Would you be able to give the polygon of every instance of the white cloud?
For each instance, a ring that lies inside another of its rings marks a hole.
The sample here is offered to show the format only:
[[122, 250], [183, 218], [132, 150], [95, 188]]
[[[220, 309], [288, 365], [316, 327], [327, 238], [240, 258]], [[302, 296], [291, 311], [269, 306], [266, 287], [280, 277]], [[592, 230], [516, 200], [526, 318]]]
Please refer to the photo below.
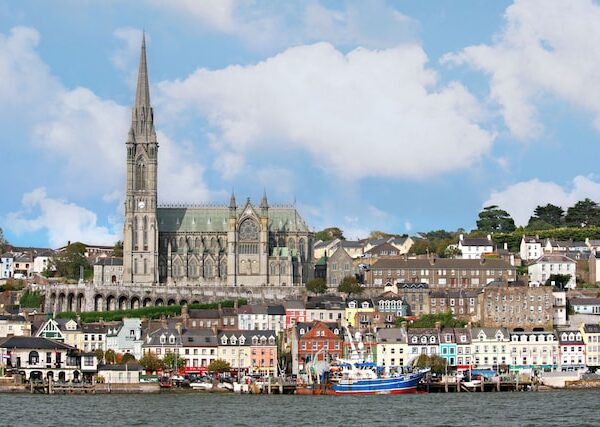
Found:
[[85, 208], [63, 200], [47, 197], [46, 189], [41, 187], [23, 195], [22, 200], [22, 211], [7, 214], [7, 228], [17, 234], [44, 231], [48, 234], [48, 241], [52, 247], [59, 247], [69, 241], [80, 241], [92, 244], [100, 244], [111, 245], [119, 239], [120, 234], [111, 232], [107, 227], [99, 226], [97, 222], [97, 217], [95, 213]]
[[588, 198], [600, 202], [600, 184], [590, 177], [582, 176], [576, 176], [570, 184], [563, 186], [553, 182], [546, 182], [535, 179], [514, 184], [500, 191], [493, 191], [483, 206], [496, 205], [509, 212], [517, 225], [526, 225], [536, 207], [550, 203], [561, 207], [566, 210], [578, 201]]
[[192, 19], [195, 24], [199, 23], [201, 29], [217, 31], [237, 37], [246, 45], [252, 48], [262, 50], [280, 49], [288, 46], [319, 41], [327, 41], [340, 46], [387, 47], [393, 46], [402, 41], [413, 40], [417, 25], [412, 19], [386, 4], [384, 0], [374, 0], [346, 3], [337, 9], [326, 7], [316, 0], [308, 2], [256, 2], [252, 0], [207, 0], [203, 1], [187, 0], [154, 0], [153, 5], [164, 10], [174, 12], [187, 19]]
[[412, 229], [412, 223], [409, 221], [405, 221], [404, 223], [404, 227], [406, 231], [406, 232], [410, 232]]
[[346, 179], [376, 176], [419, 179], [471, 166], [489, 151], [495, 136], [478, 126], [484, 112], [476, 100], [463, 86], [455, 81], [440, 87], [435, 72], [426, 67], [427, 56], [420, 46], [404, 45], [389, 49], [375, 51], [359, 48], [344, 55], [327, 42], [293, 48], [250, 67], [232, 66], [216, 71], [200, 69], [184, 80], [159, 83], [159, 104], [172, 116], [197, 113], [206, 116], [223, 148], [220, 156], [240, 155], [259, 148], [280, 149], [303, 149], [309, 152], [322, 167]]
[[[120, 46], [114, 51], [110, 59], [115, 67], [119, 70], [126, 73], [128, 82], [134, 87], [139, 63], [140, 51], [140, 46], [142, 38], [142, 31], [138, 29], [130, 27], [123, 27], [117, 29], [113, 32], [113, 36], [120, 42]], [[149, 35], [146, 35], [146, 43], [150, 41]]]
[[600, 98], [594, 89], [600, 86], [600, 6], [590, 0], [517, 0], [506, 10], [504, 30], [496, 38], [492, 45], [478, 45], [465, 48], [460, 53], [447, 55], [445, 61], [460, 64], [467, 64], [490, 75], [490, 98], [499, 104], [507, 126], [516, 137], [524, 139], [539, 136], [543, 128], [538, 116], [537, 104], [544, 96], [561, 99], [579, 108], [589, 111], [594, 117], [595, 126], [600, 130]]

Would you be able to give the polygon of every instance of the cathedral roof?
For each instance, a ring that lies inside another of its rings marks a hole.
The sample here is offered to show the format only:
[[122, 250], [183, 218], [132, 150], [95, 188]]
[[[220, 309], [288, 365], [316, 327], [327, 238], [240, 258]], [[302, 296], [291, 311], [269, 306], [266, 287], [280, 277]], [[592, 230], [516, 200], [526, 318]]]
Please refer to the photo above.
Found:
[[[157, 212], [159, 231], [164, 232], [228, 232], [229, 207], [225, 206], [197, 206], [185, 207], [158, 207]], [[268, 209], [269, 227], [269, 231], [274, 232], [282, 231], [295, 232], [310, 232], [309, 228], [294, 207], [281, 207], [275, 206]]]

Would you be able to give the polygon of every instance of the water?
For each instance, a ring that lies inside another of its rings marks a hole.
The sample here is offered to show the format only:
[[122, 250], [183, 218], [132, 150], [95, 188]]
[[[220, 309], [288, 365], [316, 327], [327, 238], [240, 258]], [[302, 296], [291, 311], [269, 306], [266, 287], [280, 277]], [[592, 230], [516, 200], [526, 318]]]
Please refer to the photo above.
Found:
[[352, 396], [270, 396], [188, 393], [184, 394], [136, 395], [84, 395], [80, 396], [11, 394], [0, 394], [0, 425], [13, 426], [173, 426], [273, 426], [277, 425], [362, 426], [464, 426], [596, 426], [600, 424], [600, 390], [579, 390], [574, 391], [424, 394], [414, 395]]

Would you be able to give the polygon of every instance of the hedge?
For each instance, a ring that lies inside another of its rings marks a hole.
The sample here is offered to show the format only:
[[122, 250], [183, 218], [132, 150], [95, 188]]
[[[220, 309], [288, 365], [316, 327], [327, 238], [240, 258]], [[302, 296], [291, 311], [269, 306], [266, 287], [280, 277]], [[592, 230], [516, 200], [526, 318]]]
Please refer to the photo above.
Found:
[[[159, 319], [163, 315], [167, 317], [172, 316], [177, 316], [181, 314], [181, 305], [173, 305], [169, 306], [160, 306], [146, 307], [135, 309], [95, 312], [83, 312], [79, 313], [80, 318], [82, 322], [89, 323], [97, 322], [101, 320], [108, 321], [119, 321], [125, 318]], [[222, 307], [234, 307], [235, 300], [227, 300], [219, 303], [193, 304], [187, 306], [190, 309], [217, 309], [220, 303]], [[78, 313], [71, 311], [58, 313], [56, 317], [60, 319], [73, 319], [77, 317]], [[245, 305], [248, 301], [244, 299], [238, 299], [238, 305]]]

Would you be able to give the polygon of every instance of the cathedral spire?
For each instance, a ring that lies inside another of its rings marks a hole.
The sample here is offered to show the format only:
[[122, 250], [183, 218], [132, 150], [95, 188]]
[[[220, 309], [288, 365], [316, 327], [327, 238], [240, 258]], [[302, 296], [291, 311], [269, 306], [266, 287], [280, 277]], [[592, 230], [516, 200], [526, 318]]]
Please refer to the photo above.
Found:
[[140, 60], [138, 74], [136, 94], [135, 103], [134, 107], [137, 108], [143, 107], [150, 108], [150, 99], [148, 77], [147, 66], [146, 53], [145, 32], [143, 35], [142, 42]]
[[266, 216], [268, 209], [269, 208], [267, 199], [266, 190], [263, 191], [263, 196], [260, 204], [260, 208], [263, 215]]
[[237, 208], [236, 203], [235, 195], [233, 190], [232, 190], [229, 207], [231, 210], [235, 210]]

